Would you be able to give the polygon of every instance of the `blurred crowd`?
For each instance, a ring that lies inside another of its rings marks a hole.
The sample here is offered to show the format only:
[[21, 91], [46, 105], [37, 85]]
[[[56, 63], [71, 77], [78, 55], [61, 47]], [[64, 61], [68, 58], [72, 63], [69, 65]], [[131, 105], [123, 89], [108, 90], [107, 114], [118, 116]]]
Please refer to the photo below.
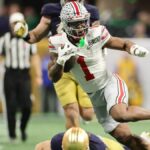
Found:
[[106, 0], [105, 2], [101, 0], [98, 4], [98, 6], [100, 9], [101, 23], [106, 25], [112, 35], [116, 36], [125, 37], [149, 37], [150, 35], [150, 17], [149, 8], [145, 7], [147, 6], [149, 2], [145, 1], [145, 6], [144, 3], [143, 4], [141, 0], [131, 0], [123, 1], [125, 0], [118, 1], [120, 0], [115, 0], [114, 3], [111, 3], [110, 0]]

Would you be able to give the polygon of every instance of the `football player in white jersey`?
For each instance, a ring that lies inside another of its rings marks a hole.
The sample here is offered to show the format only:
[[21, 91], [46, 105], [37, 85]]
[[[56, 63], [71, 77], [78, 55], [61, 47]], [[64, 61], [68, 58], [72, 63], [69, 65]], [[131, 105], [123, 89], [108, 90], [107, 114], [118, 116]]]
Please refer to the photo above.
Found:
[[72, 61], [72, 65], [71, 72], [73, 73], [77, 80], [83, 88], [89, 95], [92, 101], [98, 121], [103, 127], [106, 132], [107, 132], [119, 141], [129, 147], [133, 150], [143, 150], [150, 149], [150, 145], [145, 140], [140, 137], [133, 135], [130, 130], [128, 126], [127, 122], [131, 121], [146, 120], [150, 119], [150, 111], [140, 107], [132, 106], [128, 106], [128, 91], [127, 87], [125, 83], [119, 76], [108, 71], [106, 67], [103, 51], [104, 47], [108, 48], [120, 50], [139, 57], [145, 57], [149, 52], [148, 50], [128, 40], [123, 39], [116, 37], [111, 36], [105, 27], [100, 25], [100, 26], [89, 28], [89, 18], [90, 16], [84, 6], [77, 2], [70, 2], [65, 5], [62, 10], [60, 17], [65, 31], [61, 34], [50, 37], [49, 41], [51, 46], [51, 58], [53, 59], [53, 63], [50, 64], [49, 72], [49, 76], [55, 83], [61, 78], [64, 68], [66, 62]]

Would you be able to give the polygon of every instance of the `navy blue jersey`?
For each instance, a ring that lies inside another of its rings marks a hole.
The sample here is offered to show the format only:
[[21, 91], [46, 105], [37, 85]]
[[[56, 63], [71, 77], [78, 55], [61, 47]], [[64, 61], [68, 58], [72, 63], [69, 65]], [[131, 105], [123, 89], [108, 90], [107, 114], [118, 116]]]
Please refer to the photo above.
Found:
[[[89, 146], [90, 150], [106, 150], [107, 146], [106, 145], [100, 138], [93, 134], [92, 133], [88, 133], [89, 137]], [[54, 136], [51, 140], [51, 150], [62, 150], [62, 140], [64, 135], [64, 131], [63, 133], [60, 133]], [[124, 150], [130, 150], [130, 149], [124, 146]]]
[[[89, 136], [89, 144], [90, 150], [106, 150], [106, 146], [101, 139], [100, 141], [100, 138], [99, 138], [93, 134], [90, 133]], [[62, 146], [62, 140], [64, 133], [60, 133], [56, 135], [51, 139], [51, 149], [54, 150], [62, 150], [61, 144]]]
[[[60, 18], [59, 15], [60, 17], [61, 8], [62, 8], [60, 4], [61, 3], [47, 3], [49, 4], [45, 4], [42, 8], [41, 13], [42, 16], [47, 16], [51, 18], [51, 21], [50, 30], [52, 33], [52, 35], [56, 34], [56, 30], [60, 22]], [[91, 16], [90, 21], [91, 23], [95, 21], [100, 19], [99, 17], [99, 13], [96, 7], [92, 5], [86, 4], [85, 5], [85, 6], [88, 11], [89, 13], [90, 11]]]

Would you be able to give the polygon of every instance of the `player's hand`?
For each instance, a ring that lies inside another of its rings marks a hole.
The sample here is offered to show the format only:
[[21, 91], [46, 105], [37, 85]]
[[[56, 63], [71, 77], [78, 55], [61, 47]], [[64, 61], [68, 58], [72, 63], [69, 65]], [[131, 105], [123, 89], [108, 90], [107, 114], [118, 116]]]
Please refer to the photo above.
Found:
[[17, 22], [14, 27], [14, 32], [16, 35], [17, 36], [23, 38], [25, 38], [28, 34], [28, 26], [26, 22]]
[[141, 57], [144, 57], [148, 55], [149, 53], [149, 51], [145, 48], [141, 46], [134, 44], [136, 45], [132, 45], [130, 49], [130, 54]]
[[65, 46], [63, 48], [59, 47], [58, 50], [58, 54], [57, 63], [63, 66], [66, 64], [64, 63], [72, 57], [70, 56], [75, 56], [76, 52], [75, 54], [76, 50], [75, 52], [74, 48], [72, 48], [69, 44], [65, 44]]

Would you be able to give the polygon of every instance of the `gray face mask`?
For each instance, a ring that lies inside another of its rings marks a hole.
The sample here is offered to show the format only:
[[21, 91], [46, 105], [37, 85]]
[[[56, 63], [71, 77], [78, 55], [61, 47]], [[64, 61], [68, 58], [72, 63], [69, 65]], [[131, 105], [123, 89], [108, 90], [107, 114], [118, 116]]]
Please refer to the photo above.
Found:
[[67, 27], [68, 28], [64, 30], [66, 30], [68, 35], [73, 37], [82, 38], [80, 37], [85, 37], [86, 33], [87, 34], [89, 26], [89, 20], [81, 20], [83, 21], [69, 22], [68, 21]]

